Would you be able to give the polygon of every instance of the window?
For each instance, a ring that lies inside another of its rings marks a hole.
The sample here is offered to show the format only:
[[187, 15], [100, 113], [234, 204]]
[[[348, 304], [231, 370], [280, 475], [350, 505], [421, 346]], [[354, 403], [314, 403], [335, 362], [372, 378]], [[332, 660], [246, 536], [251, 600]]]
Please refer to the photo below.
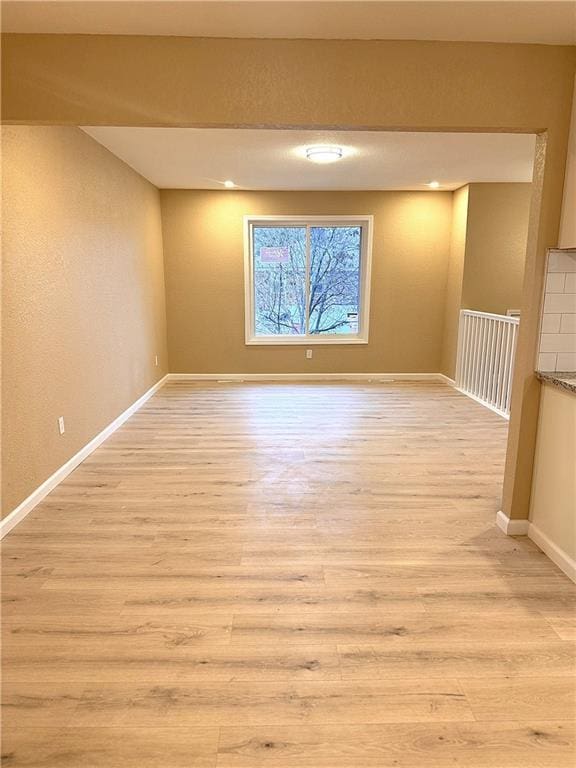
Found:
[[367, 343], [368, 327], [372, 222], [372, 216], [298, 217], [258, 217], [246, 216], [245, 224], [246, 344], [286, 344]]

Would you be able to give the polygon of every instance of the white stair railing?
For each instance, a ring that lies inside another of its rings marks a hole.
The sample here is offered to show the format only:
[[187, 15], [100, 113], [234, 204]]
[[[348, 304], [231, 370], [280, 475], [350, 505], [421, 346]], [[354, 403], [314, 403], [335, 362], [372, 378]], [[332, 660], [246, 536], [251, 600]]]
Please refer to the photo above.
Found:
[[484, 404], [504, 416], [509, 417], [513, 373], [519, 322], [520, 318], [462, 309], [460, 316], [455, 384], [457, 389]]

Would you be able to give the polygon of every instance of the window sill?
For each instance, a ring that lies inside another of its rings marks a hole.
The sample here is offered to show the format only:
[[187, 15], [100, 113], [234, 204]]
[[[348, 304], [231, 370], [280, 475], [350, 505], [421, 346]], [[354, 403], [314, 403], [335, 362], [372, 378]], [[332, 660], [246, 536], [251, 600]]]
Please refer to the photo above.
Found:
[[274, 337], [253, 337], [245, 341], [245, 345], [250, 346], [303, 346], [322, 345], [326, 346], [337, 345], [364, 345], [368, 344], [368, 339], [363, 337], [341, 338], [308, 338], [290, 337], [286, 338]]

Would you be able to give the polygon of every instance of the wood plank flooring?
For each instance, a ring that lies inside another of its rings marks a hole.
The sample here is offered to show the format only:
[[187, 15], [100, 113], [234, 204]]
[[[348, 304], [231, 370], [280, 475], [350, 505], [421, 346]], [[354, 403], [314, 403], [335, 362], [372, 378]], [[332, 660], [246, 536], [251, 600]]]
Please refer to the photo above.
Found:
[[440, 383], [373, 383], [369, 384], [169, 383], [25, 519], [3, 542], [3, 766], [37, 768], [467, 768], [574, 768], [576, 587], [527, 539], [506, 538], [494, 525], [501, 488], [507, 424], [501, 418]]

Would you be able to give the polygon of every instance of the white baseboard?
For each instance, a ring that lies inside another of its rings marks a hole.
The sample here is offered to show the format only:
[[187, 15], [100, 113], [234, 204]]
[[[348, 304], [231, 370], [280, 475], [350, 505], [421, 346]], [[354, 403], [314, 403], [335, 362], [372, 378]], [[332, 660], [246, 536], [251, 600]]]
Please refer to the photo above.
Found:
[[476, 396], [456, 386], [455, 380], [443, 374], [438, 374], [438, 377], [448, 385], [452, 387], [462, 394], [466, 396], [500, 416], [509, 421], [509, 414], [505, 413], [499, 409]]
[[305, 381], [371, 381], [375, 382], [382, 381], [444, 381], [444, 376], [439, 373], [172, 373], [167, 376], [168, 381]]
[[31, 511], [65, 478], [135, 412], [164, 384], [169, 376], [164, 376], [151, 388], [113, 421], [37, 488], [17, 507], [0, 522], [0, 538], [2, 538], [11, 530]]
[[561, 549], [545, 534], [536, 526], [532, 523], [529, 523], [528, 534], [529, 538], [574, 582], [576, 582], [576, 561], [569, 556]]
[[523, 536], [528, 535], [529, 521], [526, 519], [511, 519], [501, 510], [497, 512], [496, 521], [497, 526], [506, 534], [510, 536]]
[[454, 383], [454, 388], [459, 392], [500, 416], [508, 421], [509, 421], [510, 415], [504, 412], [473, 394], [455, 386]]

